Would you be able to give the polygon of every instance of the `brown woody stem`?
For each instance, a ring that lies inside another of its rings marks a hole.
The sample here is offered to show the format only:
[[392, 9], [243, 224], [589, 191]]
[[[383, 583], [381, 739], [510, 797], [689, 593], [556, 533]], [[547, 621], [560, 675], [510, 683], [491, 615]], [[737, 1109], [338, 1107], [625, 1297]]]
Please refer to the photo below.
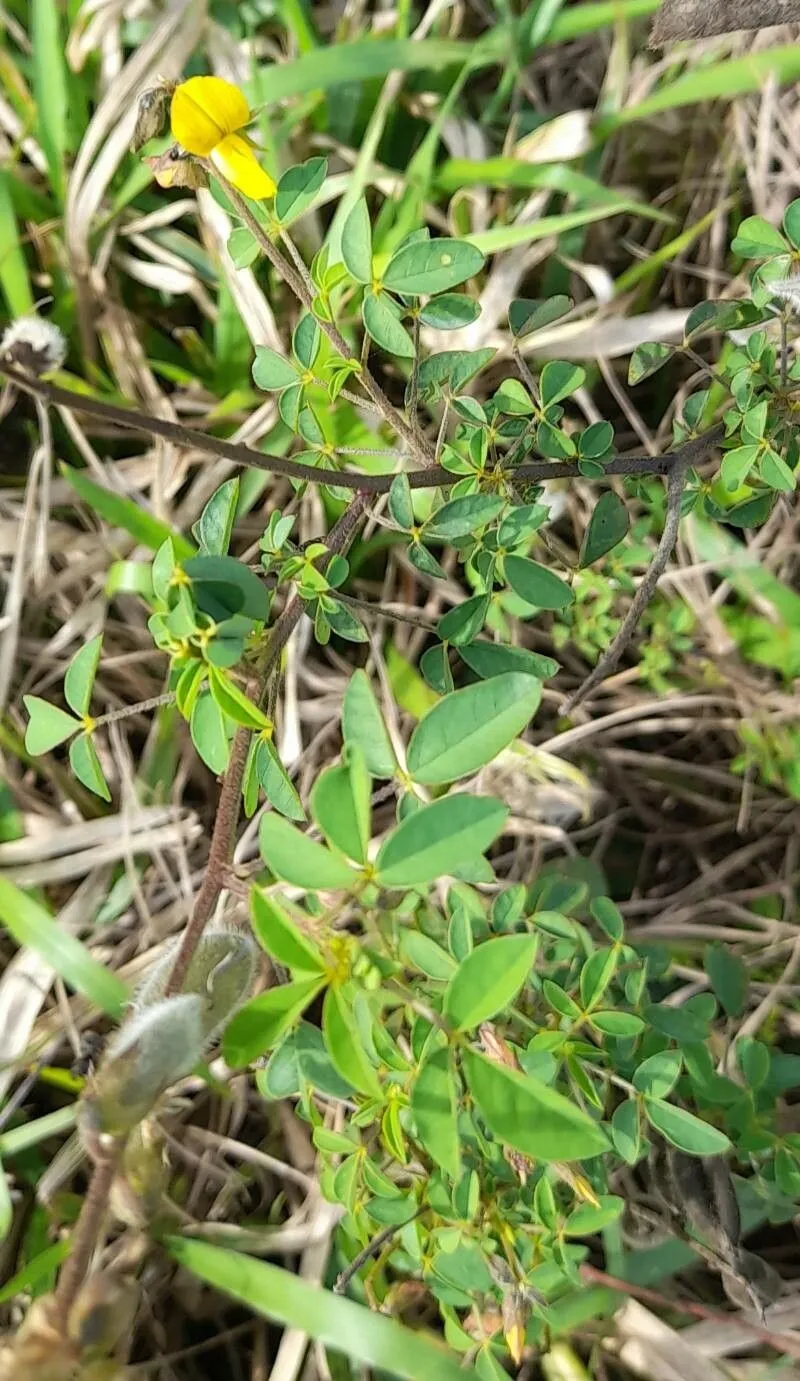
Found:
[[123, 1149], [121, 1143], [116, 1143], [95, 1160], [88, 1188], [72, 1238], [71, 1251], [60, 1273], [55, 1293], [60, 1327], [65, 1332], [70, 1311], [91, 1265], [92, 1257], [101, 1234], [107, 1213], [112, 1185], [118, 1169]]

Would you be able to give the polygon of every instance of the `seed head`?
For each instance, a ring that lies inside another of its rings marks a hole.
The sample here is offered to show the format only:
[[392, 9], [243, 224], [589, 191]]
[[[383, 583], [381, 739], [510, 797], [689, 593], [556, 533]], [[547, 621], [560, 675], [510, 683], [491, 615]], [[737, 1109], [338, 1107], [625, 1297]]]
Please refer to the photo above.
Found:
[[0, 359], [38, 377], [58, 370], [64, 362], [67, 352], [67, 342], [60, 329], [52, 322], [36, 316], [19, 317], [7, 326], [0, 340]]

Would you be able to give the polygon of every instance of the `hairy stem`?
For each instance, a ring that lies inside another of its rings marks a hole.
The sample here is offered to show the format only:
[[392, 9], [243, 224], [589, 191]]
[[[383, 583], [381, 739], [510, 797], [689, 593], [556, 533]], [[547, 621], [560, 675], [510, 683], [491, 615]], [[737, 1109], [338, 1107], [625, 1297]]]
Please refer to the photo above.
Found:
[[71, 1251], [60, 1273], [55, 1293], [61, 1330], [65, 1332], [70, 1311], [91, 1265], [92, 1258], [103, 1229], [108, 1209], [111, 1190], [121, 1159], [123, 1146], [117, 1142], [95, 1160], [91, 1177], [78, 1220], [72, 1235]]
[[[252, 211], [246, 200], [225, 180], [220, 178], [219, 171], [209, 164], [209, 171], [220, 180], [231, 203], [278, 274], [286, 282], [303, 306], [313, 315], [314, 292], [309, 287], [309, 280], [304, 266], [301, 272], [294, 262], [288, 263]], [[406, 443], [411, 454], [423, 465], [434, 459], [429, 442], [413, 424], [408, 422], [394, 406], [365, 364], [359, 372], [359, 378], [368, 396], [378, 408], [385, 419]], [[315, 315], [318, 324], [338, 353], [345, 360], [352, 359], [352, 351], [334, 323]], [[288, 236], [284, 233], [282, 237], [288, 247]], [[293, 245], [290, 254], [295, 258]]]
[[[204, 877], [166, 985], [165, 997], [180, 991], [196, 948], [224, 888], [233, 856], [240, 807], [242, 786], [250, 739], [250, 731], [240, 727], [234, 737], [229, 765], [223, 778]], [[282, 651], [304, 610], [303, 602], [295, 592], [270, 631], [260, 666], [257, 699], [262, 706], [269, 697], [272, 678], [278, 667]], [[368, 495], [362, 492], [356, 495], [329, 533], [326, 543], [327, 551], [320, 561], [322, 568], [331, 554], [347, 552], [367, 511]]]

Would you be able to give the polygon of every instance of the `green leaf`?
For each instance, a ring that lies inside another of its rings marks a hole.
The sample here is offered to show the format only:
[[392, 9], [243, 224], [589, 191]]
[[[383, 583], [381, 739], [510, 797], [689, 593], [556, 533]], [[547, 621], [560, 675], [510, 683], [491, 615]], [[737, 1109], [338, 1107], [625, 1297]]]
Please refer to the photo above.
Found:
[[314, 157], [287, 169], [278, 182], [274, 205], [275, 215], [282, 224], [288, 225], [310, 207], [323, 184], [327, 174], [328, 165], [326, 157]]
[[586, 377], [585, 370], [580, 366], [568, 362], [558, 361], [549, 361], [542, 370], [539, 383], [542, 405], [545, 409], [571, 395], [584, 384]]
[[257, 387], [266, 391], [276, 391], [298, 382], [298, 372], [293, 362], [265, 345], [256, 346], [256, 356], [252, 369], [253, 380]]
[[[457, 646], [471, 643], [481, 631], [488, 612], [490, 600], [488, 595], [475, 595], [449, 610], [438, 622], [437, 631], [439, 637]], [[452, 679], [450, 676], [448, 685], [442, 688], [442, 693], [453, 691]], [[427, 649], [426, 656], [435, 649]]]
[[410, 741], [407, 756], [408, 772], [414, 780], [426, 785], [447, 783], [471, 774], [493, 760], [497, 754], [522, 732], [538, 709], [541, 696], [541, 682], [519, 672], [509, 672], [455, 691], [441, 700], [427, 712], [415, 730]]
[[447, 1049], [436, 1049], [422, 1063], [411, 1090], [410, 1106], [418, 1140], [433, 1160], [454, 1180], [458, 1180], [462, 1171], [457, 1121], [458, 1111], [458, 1095], [451, 1054]]
[[166, 1240], [171, 1255], [186, 1269], [266, 1318], [318, 1340], [324, 1347], [353, 1358], [360, 1365], [357, 1370], [367, 1369], [412, 1381], [469, 1381], [469, 1375], [450, 1351], [432, 1336], [402, 1326], [391, 1318], [306, 1281], [292, 1271], [225, 1249], [187, 1238], [171, 1237]]
[[364, 326], [371, 339], [381, 348], [391, 354], [401, 358], [413, 358], [415, 354], [414, 341], [401, 322], [399, 310], [391, 299], [385, 294], [367, 293], [364, 298], [362, 312]]
[[613, 490], [608, 490], [601, 495], [593, 510], [583, 538], [579, 559], [579, 567], [583, 569], [607, 554], [623, 540], [629, 529], [629, 516], [626, 504]]
[[704, 1156], [724, 1155], [730, 1150], [731, 1144], [726, 1134], [713, 1127], [686, 1110], [657, 1099], [647, 1098], [643, 1101], [645, 1112], [650, 1124], [671, 1143], [689, 1155]]
[[62, 710], [37, 696], [25, 695], [22, 699], [29, 716], [25, 737], [25, 745], [27, 752], [33, 756], [38, 756], [46, 753], [62, 743], [82, 728], [81, 722]]
[[434, 329], [443, 330], [451, 330], [460, 329], [473, 323], [480, 314], [480, 304], [474, 299], [464, 294], [446, 293], [432, 299], [420, 309], [419, 318], [422, 323]]
[[569, 459], [575, 456], [576, 452], [575, 444], [570, 435], [546, 421], [539, 423], [536, 432], [536, 446], [540, 453], [547, 458], [556, 459]]
[[227, 767], [230, 753], [228, 733], [225, 718], [215, 701], [209, 693], [202, 693], [196, 700], [192, 709], [190, 721], [190, 734], [195, 747], [203, 761], [215, 775], [222, 775]]
[[183, 570], [192, 583], [192, 593], [198, 608], [216, 621], [221, 622], [237, 613], [262, 623], [268, 619], [270, 603], [268, 591], [262, 579], [241, 561], [227, 555], [199, 555], [183, 561]]
[[345, 742], [356, 745], [361, 751], [368, 771], [377, 778], [388, 778], [394, 775], [397, 763], [378, 703], [366, 674], [363, 670], [357, 670], [351, 678], [345, 693], [342, 710], [342, 729]]
[[595, 1156], [609, 1149], [609, 1142], [602, 1128], [577, 1106], [562, 1095], [536, 1079], [494, 1062], [472, 1050], [464, 1050], [462, 1058], [468, 1085], [484, 1121], [497, 1139], [534, 1159], [545, 1161], [571, 1161]]
[[301, 930], [290, 914], [281, 907], [276, 899], [259, 888], [254, 886], [251, 893], [251, 912], [253, 931], [262, 947], [272, 957], [291, 970], [309, 973], [323, 972], [326, 966], [324, 957], [319, 949]]
[[768, 222], [759, 216], [753, 216], [743, 219], [731, 244], [732, 252], [744, 258], [764, 259], [788, 251], [788, 244], [779, 231]]
[[578, 447], [581, 458], [599, 460], [604, 459], [609, 456], [613, 448], [614, 436], [614, 430], [611, 422], [601, 421], [589, 425], [580, 435], [578, 441]]
[[195, 552], [192, 543], [144, 510], [140, 505], [129, 499], [105, 489], [87, 477], [85, 472], [76, 470], [63, 463], [59, 467], [61, 475], [96, 515], [111, 526], [121, 528], [135, 538], [136, 542], [155, 552], [160, 548], [167, 539], [171, 539], [176, 556], [182, 560], [192, 556]]
[[800, 248], [800, 200], [793, 200], [784, 213], [782, 224], [785, 232], [792, 245], [795, 249]]
[[538, 940], [535, 935], [515, 934], [490, 939], [481, 944], [462, 960], [449, 982], [443, 1001], [443, 1015], [454, 1030], [469, 1030], [475, 1028], [511, 1005], [528, 977], [535, 958]]
[[272, 727], [271, 721], [246, 695], [224, 671], [212, 665], [208, 670], [209, 687], [212, 696], [222, 713], [233, 722], [246, 728], [259, 731], [264, 730], [269, 731]]
[[602, 1195], [597, 1205], [589, 1203], [580, 1204], [570, 1213], [564, 1228], [565, 1237], [589, 1236], [598, 1233], [618, 1220], [626, 1207], [623, 1198], [610, 1195]]
[[621, 913], [615, 903], [606, 897], [601, 896], [593, 898], [590, 904], [590, 910], [592, 915], [607, 936], [613, 941], [622, 941], [624, 937], [624, 921]]
[[644, 1029], [645, 1023], [640, 1017], [633, 1013], [622, 1012], [609, 1010], [592, 1012], [591, 1022], [601, 1033], [618, 1038], [628, 1038], [636, 1036]]
[[762, 455], [760, 466], [761, 478], [768, 487], [779, 492], [789, 493], [793, 492], [796, 486], [796, 477], [790, 469], [783, 458], [773, 449], [769, 448]]
[[337, 1072], [360, 1092], [372, 1098], [382, 1099], [381, 1087], [376, 1073], [364, 1050], [355, 1016], [339, 988], [329, 987], [326, 993], [323, 1007], [322, 1028], [326, 1047]]
[[269, 813], [261, 817], [259, 832], [259, 846], [262, 857], [273, 873], [282, 880], [310, 890], [319, 889], [331, 890], [352, 887], [358, 875], [346, 862], [321, 844], [311, 839], [280, 816]]
[[342, 230], [341, 241], [341, 251], [344, 262], [351, 275], [360, 283], [369, 284], [372, 280], [372, 234], [369, 213], [365, 197], [361, 196], [355, 203], [345, 220]]
[[412, 295], [440, 293], [452, 289], [479, 272], [484, 265], [485, 257], [482, 251], [466, 241], [443, 237], [436, 239], [406, 243], [393, 255], [382, 276], [383, 286], [391, 291]]
[[714, 992], [727, 1014], [733, 1017], [739, 1016], [744, 1010], [749, 983], [747, 970], [743, 960], [725, 945], [717, 943], [708, 948], [705, 955], [704, 966]]
[[238, 226], [229, 234], [227, 242], [227, 250], [234, 267], [241, 270], [249, 267], [256, 262], [261, 253], [260, 245], [248, 228], [244, 226]]
[[103, 773], [95, 747], [91, 737], [88, 733], [83, 733], [71, 741], [69, 749], [69, 759], [72, 772], [79, 781], [91, 791], [105, 801], [110, 802], [111, 795]]
[[476, 675], [485, 679], [511, 672], [518, 672], [544, 680], [556, 675], [560, 665], [553, 659], [526, 649], [480, 641], [459, 646], [459, 655]]
[[207, 502], [198, 521], [193, 526], [192, 531], [204, 555], [227, 555], [237, 510], [240, 488], [239, 478], [235, 476], [223, 482]]
[[498, 516], [505, 506], [505, 500], [496, 496], [485, 494], [473, 494], [451, 500], [438, 509], [425, 524], [426, 534], [451, 540], [474, 534], [481, 528]]
[[127, 988], [117, 976], [93, 958], [81, 942], [63, 928], [43, 905], [0, 874], [0, 919], [18, 945], [34, 950], [60, 975], [69, 986], [87, 998], [93, 1005], [114, 1018], [118, 1019], [128, 998]]
[[294, 354], [304, 369], [311, 370], [315, 364], [321, 343], [321, 331], [318, 323], [310, 313], [306, 312], [300, 319], [293, 334], [293, 341], [292, 346]]
[[246, 1065], [277, 1045], [282, 1035], [297, 1022], [306, 1008], [326, 984], [323, 975], [301, 979], [274, 987], [247, 1002], [230, 1020], [223, 1038], [223, 1054], [227, 1063], [234, 1068]]
[[276, 811], [292, 820], [304, 821], [306, 816], [301, 800], [282, 762], [274, 745], [270, 739], [262, 738], [256, 746], [255, 769], [258, 781], [267, 799]]
[[393, 478], [387, 501], [389, 512], [393, 522], [406, 531], [414, 527], [415, 517], [413, 508], [412, 493], [408, 477], [404, 472], [400, 472]]
[[418, 372], [418, 385], [419, 399], [424, 402], [434, 402], [445, 393], [451, 396], [461, 393], [469, 382], [490, 362], [496, 352], [492, 347], [486, 347], [473, 351], [445, 351], [434, 353], [421, 362]]
[[638, 1066], [633, 1075], [633, 1084], [638, 1091], [652, 1098], [660, 1099], [666, 1097], [674, 1087], [680, 1075], [682, 1064], [681, 1054], [677, 1051], [665, 1051], [650, 1056]]
[[409, 966], [415, 968], [435, 980], [447, 982], [454, 972], [456, 965], [451, 955], [426, 934], [415, 930], [403, 930], [400, 937], [399, 950], [402, 959]]
[[370, 831], [371, 808], [371, 782], [365, 766], [363, 756], [357, 747], [350, 745], [348, 762], [328, 768], [318, 777], [311, 794], [311, 807], [312, 815], [329, 842], [349, 858], [361, 863], [366, 862]]
[[501, 832], [508, 815], [508, 808], [492, 798], [455, 794], [436, 801], [407, 816], [382, 844], [376, 860], [376, 881], [383, 887], [415, 887], [448, 875], [483, 852]]
[[544, 610], [562, 610], [574, 602], [574, 593], [569, 585], [548, 568], [528, 558], [511, 555], [504, 558], [504, 567], [506, 579], [512, 590], [529, 604]]
[[628, 382], [632, 387], [645, 380], [659, 370], [674, 354], [674, 347], [659, 343], [645, 343], [634, 350], [630, 362], [628, 374]]
[[31, 0], [30, 24], [33, 64], [33, 110], [36, 115], [36, 132], [47, 161], [50, 182], [59, 203], [63, 201], [65, 186], [65, 167], [69, 106], [67, 75], [64, 56], [64, 36], [61, 31], [60, 10], [56, 0]]
[[509, 324], [513, 335], [519, 338], [543, 328], [562, 317], [574, 307], [573, 299], [565, 295], [556, 295], [545, 300], [517, 299], [511, 302], [508, 311]]
[[629, 1165], [635, 1164], [639, 1157], [641, 1149], [641, 1135], [638, 1104], [635, 1099], [629, 1099], [617, 1106], [612, 1116], [610, 1129], [614, 1148], [624, 1161]]
[[101, 633], [81, 647], [73, 657], [66, 671], [64, 682], [64, 695], [71, 709], [81, 718], [88, 714], [92, 690], [101, 653], [103, 638]]
[[582, 967], [580, 975], [580, 992], [584, 1010], [588, 1010], [596, 1004], [610, 983], [618, 964], [619, 952], [616, 948], [597, 950], [587, 958]]
[[757, 443], [738, 446], [723, 454], [720, 470], [722, 483], [730, 493], [739, 488], [746, 479], [759, 455], [761, 448]]

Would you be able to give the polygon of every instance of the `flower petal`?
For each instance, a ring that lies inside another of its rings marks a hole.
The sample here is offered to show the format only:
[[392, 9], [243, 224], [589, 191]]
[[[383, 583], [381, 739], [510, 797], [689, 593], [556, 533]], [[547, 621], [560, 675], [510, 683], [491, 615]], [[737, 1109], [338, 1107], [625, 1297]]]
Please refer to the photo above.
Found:
[[222, 139], [246, 125], [250, 119], [250, 110], [243, 94], [237, 87], [220, 78], [209, 76], [192, 77], [179, 85], [173, 94], [170, 111], [172, 135], [186, 151], [197, 156], [207, 157]]
[[227, 180], [238, 190], [248, 197], [257, 200], [272, 197], [276, 189], [276, 185], [272, 178], [262, 169], [249, 142], [242, 136], [232, 133], [219, 142], [211, 152], [211, 160]]

